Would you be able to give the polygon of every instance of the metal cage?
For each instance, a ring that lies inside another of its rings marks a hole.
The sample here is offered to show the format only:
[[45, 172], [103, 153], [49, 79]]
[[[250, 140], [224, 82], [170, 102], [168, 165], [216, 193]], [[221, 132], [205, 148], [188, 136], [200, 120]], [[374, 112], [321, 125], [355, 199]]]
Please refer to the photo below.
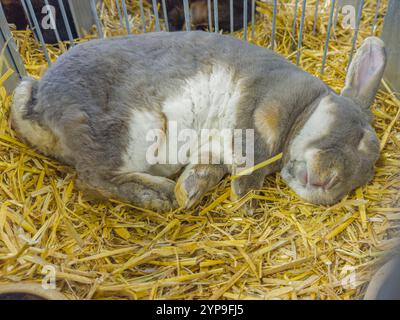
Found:
[[[384, 23], [383, 31], [381, 36], [387, 45], [389, 61], [385, 77], [388, 82], [396, 93], [400, 91], [400, 36], [400, 0], [389, 0], [388, 8]], [[351, 62], [355, 49], [365, 0], [316, 0], [315, 5], [313, 29], [315, 33], [319, 10], [323, 4], [329, 5], [329, 19], [326, 23], [327, 33], [323, 49], [321, 75], [324, 71], [333, 29], [336, 26], [339, 12], [344, 6], [351, 5], [356, 9], [356, 23], [353, 32], [352, 47], [349, 53], [349, 62]], [[99, 39], [104, 37], [103, 28], [98, 11], [98, 5], [102, 0], [68, 0], [73, 17], [73, 23], [79, 38], [95, 25]], [[3, 11], [0, 7], [1, 47], [7, 47], [6, 58], [12, 68], [22, 77], [25, 73], [22, 62], [19, 56]], [[302, 42], [304, 30], [305, 14], [307, 6], [307, 0], [295, 0], [292, 36], [296, 41], [296, 60], [299, 65], [302, 52]], [[147, 6], [150, 6], [154, 15], [154, 31], [169, 31], [169, 20], [166, 0], [147, 0]], [[32, 5], [32, 0], [20, 0], [23, 6], [31, 28], [35, 31], [36, 37], [40, 43], [48, 64], [51, 64], [42, 33]], [[248, 28], [254, 36], [257, 0], [235, 0], [236, 1], [243, 1], [243, 40], [247, 41]], [[207, 0], [208, 22], [208, 28], [210, 32], [219, 32], [218, 0]], [[128, 34], [132, 33], [126, 1], [122, 0], [115, 0], [121, 26]], [[276, 32], [277, 8], [281, 1], [277, 0], [263, 0], [267, 5], [271, 6], [273, 14], [271, 25], [271, 38], [270, 49], [274, 50]], [[71, 22], [67, 18], [62, 0], [58, 0], [65, 28], [68, 32], [69, 43], [72, 47], [76, 42], [71, 31]], [[181, 0], [184, 13], [184, 28], [187, 32], [191, 30], [190, 0]], [[137, 0], [141, 18], [142, 32], [146, 32], [145, 0]], [[381, 0], [376, 0], [376, 10], [371, 27], [371, 34], [375, 34]], [[229, 1], [230, 19], [230, 31], [233, 31], [234, 16], [233, 12], [234, 0]], [[13, 77], [10, 81], [9, 89], [13, 87], [17, 80]], [[300, 20], [298, 33], [296, 29], [298, 20]], [[297, 14], [300, 8], [301, 15]], [[54, 31], [57, 36], [57, 27]], [[162, 15], [164, 23], [160, 20]], [[48, 5], [48, 0], [43, 1]], [[245, 14], [249, 10], [250, 14]]]

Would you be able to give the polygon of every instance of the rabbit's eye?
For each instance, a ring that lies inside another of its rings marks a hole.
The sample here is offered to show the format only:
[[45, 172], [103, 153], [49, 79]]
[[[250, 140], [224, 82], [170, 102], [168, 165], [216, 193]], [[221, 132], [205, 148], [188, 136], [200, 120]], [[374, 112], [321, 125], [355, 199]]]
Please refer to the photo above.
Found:
[[294, 176], [294, 161], [290, 161], [287, 166], [288, 173], [292, 176]]

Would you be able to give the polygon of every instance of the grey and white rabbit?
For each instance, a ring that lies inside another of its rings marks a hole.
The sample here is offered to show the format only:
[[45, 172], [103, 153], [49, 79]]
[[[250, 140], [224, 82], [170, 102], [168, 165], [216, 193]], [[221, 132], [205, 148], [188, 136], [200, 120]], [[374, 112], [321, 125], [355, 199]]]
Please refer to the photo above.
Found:
[[[384, 72], [386, 57], [383, 41], [373, 37], [366, 39], [356, 54], [349, 70], [342, 94], [336, 93], [319, 79], [305, 72], [272, 51], [226, 36], [198, 31], [194, 32], [156, 33], [92, 41], [76, 46], [60, 57], [49, 69], [40, 81], [27, 78], [16, 89], [11, 113], [12, 125], [20, 135], [40, 151], [75, 167], [78, 174], [78, 185], [82, 190], [102, 198], [114, 198], [158, 211], [170, 210], [178, 205], [187, 209], [197, 202], [227, 174], [236, 172], [236, 164], [224, 164], [174, 163], [160, 164], [149, 163], [146, 154], [152, 143], [145, 138], [148, 130], [158, 130], [165, 133], [165, 139], [159, 142], [161, 151], [170, 141], [171, 124], [176, 123], [178, 130], [189, 129], [254, 129], [254, 151], [252, 155], [255, 165], [283, 151], [283, 160], [232, 180], [232, 197], [236, 199], [262, 187], [266, 176], [280, 170], [283, 178], [300, 197], [312, 203], [321, 204], [335, 203], [356, 187], [366, 184], [373, 176], [375, 163], [379, 155], [379, 142], [371, 124], [372, 116], [370, 109]], [[180, 174], [177, 184], [170, 177]]]

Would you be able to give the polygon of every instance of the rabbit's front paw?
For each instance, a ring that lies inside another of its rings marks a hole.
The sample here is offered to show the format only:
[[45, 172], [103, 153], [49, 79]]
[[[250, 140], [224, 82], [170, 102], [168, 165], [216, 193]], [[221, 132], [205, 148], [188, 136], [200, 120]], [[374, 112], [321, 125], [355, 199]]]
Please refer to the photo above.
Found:
[[178, 208], [178, 204], [176, 200], [174, 192], [175, 186], [175, 182], [167, 179], [163, 179], [163, 181], [155, 186], [151, 186], [149, 189], [149, 185], [145, 185], [145, 188], [141, 185], [134, 185], [135, 193], [138, 198], [138, 203], [141, 203], [144, 208], [150, 209], [159, 212], [165, 212], [173, 210]]
[[202, 199], [205, 194], [218, 184], [226, 173], [226, 168], [222, 165], [202, 165], [192, 165], [185, 169], [185, 170], [179, 178], [175, 188], [175, 195], [180, 207], [183, 208], [188, 209], [192, 207]]

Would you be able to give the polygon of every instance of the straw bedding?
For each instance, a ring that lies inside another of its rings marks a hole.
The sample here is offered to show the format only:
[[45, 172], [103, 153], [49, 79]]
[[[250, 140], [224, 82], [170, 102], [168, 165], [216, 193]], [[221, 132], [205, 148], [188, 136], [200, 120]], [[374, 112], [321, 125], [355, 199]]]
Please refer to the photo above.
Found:
[[[41, 282], [44, 276], [43, 271], [50, 265], [56, 268], [57, 288], [70, 299], [220, 299], [355, 299], [361, 296], [372, 269], [395, 243], [400, 217], [400, 120], [400, 103], [390, 90], [380, 90], [373, 108], [375, 119], [374, 125], [381, 141], [382, 152], [377, 166], [374, 180], [331, 207], [311, 205], [302, 201], [285, 185], [279, 174], [268, 177], [258, 195], [250, 194], [235, 204], [229, 200], [229, 181], [225, 180], [191, 211], [181, 211], [159, 214], [114, 201], [99, 204], [89, 202], [74, 187], [75, 172], [70, 168], [41, 155], [18, 139], [9, 124], [9, 109], [12, 98], [1, 87], [0, 95], [0, 283], [27, 281]], [[308, 3], [300, 67], [319, 77], [329, 8], [322, 6], [316, 35], [312, 33], [314, 11], [313, 0]], [[340, 19], [330, 43], [325, 74], [321, 78], [339, 92], [343, 84], [353, 30], [342, 29]], [[293, 46], [297, 42], [291, 36], [294, 1], [279, 1], [275, 49], [295, 62]], [[40, 77], [46, 67], [44, 58], [30, 31], [13, 31], [28, 72], [35, 77]], [[254, 40], [249, 29], [250, 41], [267, 48], [270, 43], [272, 9], [259, 4]], [[100, 12], [107, 36], [123, 34], [113, 2], [105, 1]], [[358, 42], [370, 34], [376, 1], [366, 1]], [[141, 32], [141, 22], [136, 1], [128, 1], [134, 33]], [[240, 208], [251, 199], [256, 199], [259, 208], [250, 216]], [[50, 56], [54, 60], [66, 49], [65, 45], [48, 45]], [[377, 30], [379, 35], [388, 1], [382, 1]], [[154, 22], [146, 8], [148, 30], [153, 30]], [[95, 37], [94, 33], [88, 35], [83, 41]], [[9, 75], [1, 76], [1, 85]], [[239, 31], [235, 36], [243, 37]]]

